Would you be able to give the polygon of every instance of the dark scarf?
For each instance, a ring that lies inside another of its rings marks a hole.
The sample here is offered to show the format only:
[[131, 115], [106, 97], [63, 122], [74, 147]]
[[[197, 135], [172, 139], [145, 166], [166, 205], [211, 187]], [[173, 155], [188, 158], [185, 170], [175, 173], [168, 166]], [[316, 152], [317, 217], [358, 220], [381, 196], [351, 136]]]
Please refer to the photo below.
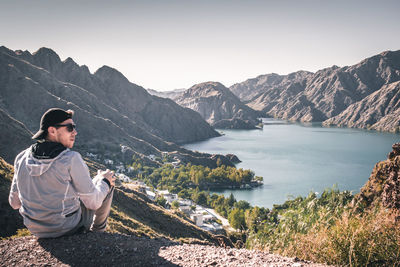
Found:
[[66, 149], [62, 144], [54, 142], [46, 141], [38, 142], [34, 144], [31, 148], [33, 156], [37, 159], [51, 159], [57, 157], [60, 153]]

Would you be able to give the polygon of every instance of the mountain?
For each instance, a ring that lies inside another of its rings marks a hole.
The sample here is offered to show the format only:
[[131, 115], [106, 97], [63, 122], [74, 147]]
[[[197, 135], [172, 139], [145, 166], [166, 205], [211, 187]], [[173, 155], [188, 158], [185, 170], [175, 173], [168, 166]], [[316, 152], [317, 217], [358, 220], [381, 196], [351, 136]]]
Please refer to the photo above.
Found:
[[378, 90], [360, 101], [353, 104], [336, 116], [324, 121], [325, 126], [333, 125], [360, 128], [365, 128], [383, 131], [387, 131], [400, 132], [400, 80], [383, 86]]
[[313, 73], [305, 71], [300, 71], [285, 75], [279, 75], [275, 73], [268, 74], [259, 76], [255, 78], [249, 79], [244, 82], [232, 85], [229, 89], [237, 96], [243, 101], [248, 101], [252, 99], [261, 93], [274, 88], [280, 88], [282, 89], [288, 87], [294, 83], [300, 83], [309, 75]]
[[[180, 105], [196, 111], [209, 123], [213, 125], [223, 126], [223, 128], [234, 128], [235, 124], [239, 126], [244, 125], [248, 128], [254, 128], [258, 121], [257, 122], [258, 113], [242, 103], [230, 90], [220, 83], [216, 82], [207, 82], [199, 84], [193, 86], [173, 99]], [[242, 123], [237, 123], [238, 119], [244, 122]]]
[[369, 126], [373, 129], [394, 131], [400, 124], [395, 118], [399, 111], [396, 101], [381, 101], [390, 97], [398, 87], [396, 82], [400, 80], [400, 50], [398, 51], [387, 51], [366, 59], [355, 65], [340, 68], [336, 66], [320, 70], [315, 73], [300, 71], [286, 75], [268, 74], [233, 85], [230, 89], [253, 109], [261, 111], [266, 115], [289, 120], [308, 122], [316, 121], [321, 122], [327, 120], [326, 124], [342, 125], [365, 128]]
[[160, 97], [173, 99], [175, 98], [185, 91], [187, 89], [177, 89], [170, 91], [158, 91], [151, 89], [147, 89], [148, 92], [152, 95], [154, 95]]
[[74, 120], [78, 127], [77, 149], [113, 155], [119, 152], [121, 145], [127, 146], [133, 151], [141, 156], [152, 154], [160, 156], [162, 151], [173, 152], [183, 155], [183, 161], [201, 160], [206, 164], [216, 165], [215, 160], [210, 159], [211, 155], [192, 152], [182, 148], [178, 144], [202, 140], [220, 135], [205, 122], [198, 113], [180, 106], [171, 100], [150, 95], [144, 88], [130, 82], [118, 71], [104, 65], [92, 75], [86, 66], [79, 66], [70, 57], [62, 62], [57, 54], [52, 49], [42, 48], [32, 54], [27, 51], [13, 51], [2, 46], [0, 50], [0, 115], [13, 125], [1, 133], [1, 153], [7, 155], [7, 160], [14, 157], [17, 150], [12, 143], [3, 141], [17, 133], [17, 135], [24, 135], [24, 143], [27, 135], [37, 131], [41, 115], [50, 107], [57, 107], [75, 110]]

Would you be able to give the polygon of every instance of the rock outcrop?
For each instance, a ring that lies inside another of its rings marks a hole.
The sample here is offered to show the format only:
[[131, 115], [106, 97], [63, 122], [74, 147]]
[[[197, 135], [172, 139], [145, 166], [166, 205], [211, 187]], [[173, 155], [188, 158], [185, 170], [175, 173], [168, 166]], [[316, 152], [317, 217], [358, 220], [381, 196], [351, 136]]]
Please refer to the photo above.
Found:
[[372, 208], [378, 205], [381, 205], [385, 208], [394, 210], [400, 218], [400, 143], [397, 143], [392, 146], [393, 150], [388, 155], [388, 159], [376, 164], [366, 184], [361, 188], [360, 193], [356, 195], [353, 204], [354, 207], [362, 211], [366, 208]]
[[400, 126], [398, 118], [398, 82], [400, 78], [400, 50], [398, 51], [387, 51], [375, 56], [368, 58], [353, 66], [339, 67], [335, 66], [321, 70], [315, 73], [300, 71], [286, 75], [268, 74], [236, 84], [230, 87], [231, 91], [245, 101], [249, 107], [262, 112], [266, 115], [289, 120], [307, 122], [322, 122], [327, 120], [325, 124], [365, 128], [388, 131], [394, 131]]
[[[230, 90], [220, 83], [216, 82], [207, 82], [198, 84], [185, 91], [180, 95], [174, 98], [175, 101], [182, 106], [186, 107], [198, 112], [206, 121], [212, 125], [218, 125], [219, 128], [236, 128], [242, 126], [246, 128], [254, 128], [258, 123], [257, 116], [258, 118], [259, 113], [253, 110], [241, 102]], [[218, 123], [222, 120], [229, 120], [224, 122]], [[230, 122], [233, 118], [236, 121]], [[240, 121], [240, 123], [234, 123]]]

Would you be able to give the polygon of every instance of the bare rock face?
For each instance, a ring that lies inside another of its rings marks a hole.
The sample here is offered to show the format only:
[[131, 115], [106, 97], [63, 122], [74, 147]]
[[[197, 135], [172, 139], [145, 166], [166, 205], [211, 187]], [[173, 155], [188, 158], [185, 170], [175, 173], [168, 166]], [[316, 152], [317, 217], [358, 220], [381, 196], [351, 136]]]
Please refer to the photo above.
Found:
[[274, 93], [279, 95], [279, 90], [289, 87], [293, 84], [302, 83], [307, 76], [313, 74], [313, 73], [305, 71], [299, 71], [286, 75], [281, 75], [274, 73], [259, 76], [255, 78], [249, 79], [244, 82], [232, 85], [229, 89], [237, 96], [243, 101], [252, 101], [259, 95], [269, 90], [279, 89]]
[[400, 80], [383, 86], [380, 89], [366, 97], [360, 101], [351, 105], [338, 115], [329, 119], [324, 122], [325, 126], [333, 125], [360, 128], [365, 128], [386, 131], [398, 132], [400, 129]]
[[398, 88], [397, 83], [400, 79], [400, 51], [387, 51], [366, 59], [355, 65], [340, 68], [335, 66], [321, 70], [315, 73], [300, 71], [286, 75], [268, 74], [233, 85], [230, 89], [253, 109], [261, 111], [266, 115], [296, 121], [310, 122], [314, 121], [321, 122], [327, 120], [325, 124], [365, 128], [370, 127], [378, 130], [391, 131], [400, 125], [397, 118], [399, 117], [397, 94]]
[[393, 151], [388, 154], [388, 159], [393, 161], [393, 164], [389, 166], [389, 171], [388, 169], [389, 174], [387, 182], [383, 188], [382, 199], [383, 206], [390, 208], [395, 209], [400, 212], [400, 143], [392, 145]]
[[393, 209], [400, 217], [400, 143], [397, 143], [392, 146], [393, 150], [388, 155], [388, 159], [376, 164], [369, 179], [365, 185], [361, 188], [360, 193], [356, 195], [353, 203], [354, 207], [362, 209], [373, 207], [376, 205], [381, 205], [386, 208]]
[[[76, 144], [76, 148], [110, 151], [118, 150], [121, 144], [129, 147], [141, 155], [160, 155], [162, 151], [182, 151], [190, 157], [209, 157], [184, 150], [174, 143], [184, 143], [202, 140], [220, 135], [195, 112], [184, 108], [171, 101], [152, 96], [143, 88], [130, 82], [119, 72], [112, 68], [105, 66], [97, 70], [95, 74], [90, 74], [86, 66], [79, 66], [69, 57], [63, 63], [55, 52], [47, 48], [42, 48], [32, 55], [27, 51], [13, 51], [0, 46], [0, 108], [11, 121], [18, 122], [29, 132], [33, 133], [38, 130], [40, 117], [48, 108], [55, 107], [75, 110], [74, 119], [78, 126], [79, 133]], [[9, 156], [3, 155], [6, 159], [15, 157], [15, 152], [10, 151]], [[14, 131], [10, 130], [7, 134], [3, 131], [2, 136], [13, 135]]]
[[[228, 88], [217, 82], [208, 82], [204, 83], [198, 84], [185, 91], [179, 96], [174, 99], [179, 105], [189, 108], [198, 112], [206, 121], [212, 125], [214, 125], [222, 120], [238, 119], [243, 121], [247, 121], [247, 123], [242, 123], [242, 126], [247, 129], [249, 126], [253, 129], [257, 122], [258, 113], [242, 103]], [[233, 128], [235, 125], [226, 121], [218, 124], [219, 128]], [[241, 126], [239, 123], [236, 127]]]

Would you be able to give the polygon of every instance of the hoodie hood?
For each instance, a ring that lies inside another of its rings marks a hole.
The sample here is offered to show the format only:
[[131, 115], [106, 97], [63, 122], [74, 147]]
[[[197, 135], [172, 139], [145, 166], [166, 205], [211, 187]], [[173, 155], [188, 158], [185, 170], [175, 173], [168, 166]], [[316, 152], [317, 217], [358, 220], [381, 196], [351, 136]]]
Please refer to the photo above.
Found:
[[38, 142], [30, 147], [26, 152], [28, 154], [26, 158], [26, 166], [31, 176], [39, 176], [46, 172], [50, 168], [54, 161], [67, 151], [69, 150], [59, 143], [44, 141], [46, 142]]
[[31, 146], [31, 150], [33, 155], [36, 159], [52, 159], [58, 156], [62, 151], [66, 150], [66, 146], [65, 148], [61, 143], [46, 141], [42, 142], [38, 142]]

